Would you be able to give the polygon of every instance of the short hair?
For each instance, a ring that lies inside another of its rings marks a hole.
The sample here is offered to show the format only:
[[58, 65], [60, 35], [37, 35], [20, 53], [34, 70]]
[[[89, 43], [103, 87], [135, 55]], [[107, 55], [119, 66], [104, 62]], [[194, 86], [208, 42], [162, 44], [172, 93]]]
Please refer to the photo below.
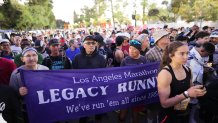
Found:
[[201, 31], [199, 32], [195, 35], [195, 39], [202, 38], [203, 38], [210, 35], [208, 32]]
[[174, 28], [174, 29], [171, 30], [174, 31], [178, 32], [178, 30]]
[[26, 42], [32, 43], [27, 39], [25, 38], [21, 40], [21, 43]]
[[69, 41], [69, 45], [74, 44], [74, 41], [76, 40], [72, 39]]
[[169, 28], [168, 27], [168, 25], [164, 25], [163, 29]]
[[206, 26], [205, 26], [201, 29], [206, 30], [210, 27]]
[[180, 42], [187, 41], [190, 39], [186, 36], [184, 36], [180, 35], [176, 37], [176, 41], [182, 41]]
[[116, 44], [117, 46], [121, 46], [124, 41], [124, 38], [122, 36], [118, 36], [117, 38], [116, 36]]
[[147, 29], [143, 29], [141, 33], [142, 34], [149, 34], [148, 30]]
[[215, 48], [214, 44], [213, 44], [209, 42], [206, 42], [202, 44], [202, 46], [206, 52], [210, 53], [208, 54], [213, 54], [215, 52]]

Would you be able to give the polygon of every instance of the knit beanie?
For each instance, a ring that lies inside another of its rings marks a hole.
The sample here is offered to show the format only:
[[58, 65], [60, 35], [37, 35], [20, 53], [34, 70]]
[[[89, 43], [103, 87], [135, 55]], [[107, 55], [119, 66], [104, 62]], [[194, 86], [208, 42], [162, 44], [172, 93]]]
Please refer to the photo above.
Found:
[[132, 46], [139, 50], [140, 52], [141, 50], [141, 46], [142, 46], [141, 42], [140, 42], [137, 40], [131, 40], [130, 42], [130, 46]]

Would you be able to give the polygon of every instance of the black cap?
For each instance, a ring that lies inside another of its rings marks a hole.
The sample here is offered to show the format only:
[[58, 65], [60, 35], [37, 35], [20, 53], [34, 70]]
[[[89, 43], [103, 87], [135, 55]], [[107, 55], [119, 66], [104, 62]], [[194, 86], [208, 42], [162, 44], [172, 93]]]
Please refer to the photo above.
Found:
[[49, 42], [49, 46], [52, 45], [59, 45], [59, 43], [58, 39], [51, 39]]
[[84, 40], [84, 41], [89, 40], [97, 41], [94, 36], [90, 35], [88, 36], [86, 36]]
[[94, 37], [96, 41], [100, 44], [104, 44], [104, 38], [100, 35], [95, 35]]

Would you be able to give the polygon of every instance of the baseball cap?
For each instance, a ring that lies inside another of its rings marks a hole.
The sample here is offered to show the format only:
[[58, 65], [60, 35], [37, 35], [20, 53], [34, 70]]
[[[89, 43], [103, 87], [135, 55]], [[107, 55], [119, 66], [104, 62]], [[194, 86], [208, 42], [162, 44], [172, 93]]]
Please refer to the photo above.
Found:
[[100, 35], [95, 35], [94, 37], [96, 41], [100, 44], [103, 44], [104, 42], [104, 38]]
[[49, 46], [52, 45], [59, 45], [59, 43], [58, 39], [54, 39], [56, 38], [52, 39], [49, 41]]
[[212, 37], [217, 38], [218, 36], [218, 31], [215, 31], [211, 33], [210, 37]]
[[97, 41], [94, 36], [90, 35], [89, 35], [85, 37], [84, 41], [89, 40]]
[[0, 39], [0, 44], [3, 43], [9, 43], [11, 42], [7, 39]]

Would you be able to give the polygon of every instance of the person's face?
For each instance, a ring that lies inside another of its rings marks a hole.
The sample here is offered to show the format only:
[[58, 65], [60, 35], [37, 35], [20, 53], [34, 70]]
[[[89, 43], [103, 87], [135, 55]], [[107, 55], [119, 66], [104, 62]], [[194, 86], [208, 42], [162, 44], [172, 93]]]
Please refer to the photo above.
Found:
[[96, 41], [92, 40], [86, 40], [84, 43], [84, 47], [87, 53], [92, 52], [95, 50], [97, 43]]
[[79, 38], [75, 39], [79, 42], [81, 42], [81, 39]]
[[183, 46], [177, 48], [177, 51], [173, 54], [175, 55], [170, 54], [170, 56], [172, 60], [172, 62], [176, 62], [178, 64], [182, 65], [186, 63], [188, 59], [189, 49], [187, 45], [183, 45]]
[[65, 41], [63, 41], [59, 43], [61, 44], [59, 45], [64, 46], [65, 45]]
[[172, 36], [176, 36], [177, 35], [177, 31], [172, 31]]
[[145, 48], [149, 47], [149, 38], [147, 36], [142, 42], [142, 47], [147, 47]]
[[73, 42], [74, 47], [79, 48], [78, 40], [77, 42], [75, 39], [74, 44]]
[[3, 43], [1, 44], [2, 48], [2, 51], [5, 51], [10, 52], [10, 44], [8, 43]]
[[35, 66], [37, 64], [38, 60], [38, 56], [36, 52], [34, 51], [28, 51], [23, 55], [25, 56], [21, 57], [21, 60], [26, 64], [24, 65], [31, 66]]
[[60, 49], [60, 45], [58, 44], [52, 44], [54, 45], [50, 45], [49, 47], [51, 51], [51, 53], [56, 54], [58, 54]]
[[134, 59], [138, 58], [140, 54], [140, 51], [134, 47], [132, 46], [130, 46], [129, 49], [129, 56]]
[[209, 42], [210, 38], [209, 40], [209, 36], [205, 36], [207, 37], [199, 38], [198, 41], [200, 44], [205, 44], [203, 43]]
[[20, 45], [21, 39], [21, 37], [19, 36], [15, 36], [14, 41], [14, 42], [16, 45]]
[[192, 27], [192, 31], [199, 31], [199, 27], [195, 25]]
[[163, 36], [158, 42], [162, 47], [163, 48], [164, 48], [165, 50], [166, 46], [168, 46], [170, 42], [170, 38], [169, 35], [165, 35], [167, 36]]
[[218, 44], [218, 37], [213, 37], [212, 36], [211, 41], [214, 45]]
[[23, 49], [30, 46], [32, 45], [27, 41], [22, 41], [21, 44], [21, 48]]
[[43, 41], [44, 38], [43, 35], [39, 35], [37, 38], [37, 40]]
[[203, 47], [200, 47], [200, 54], [202, 57], [206, 57], [210, 55], [212, 55], [206, 51]]
[[129, 39], [130, 38], [124, 37], [124, 42], [122, 43], [128, 43]]

